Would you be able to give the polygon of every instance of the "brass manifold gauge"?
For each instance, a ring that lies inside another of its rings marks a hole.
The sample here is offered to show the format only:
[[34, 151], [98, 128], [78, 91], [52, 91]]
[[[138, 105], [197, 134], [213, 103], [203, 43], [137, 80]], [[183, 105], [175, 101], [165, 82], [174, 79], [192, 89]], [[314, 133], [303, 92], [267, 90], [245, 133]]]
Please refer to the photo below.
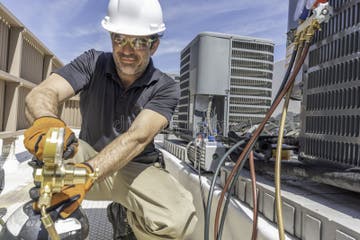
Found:
[[50, 128], [46, 135], [46, 141], [44, 146], [43, 159], [43, 167], [35, 170], [34, 175], [34, 181], [40, 184], [40, 196], [38, 202], [38, 207], [41, 211], [42, 217], [41, 219], [52, 240], [61, 239], [57, 233], [53, 222], [50, 216], [46, 213], [46, 209], [51, 206], [51, 200], [54, 193], [60, 192], [63, 187], [67, 185], [80, 184], [85, 184], [89, 178], [96, 179], [97, 177], [97, 172], [90, 174], [87, 173], [86, 169], [77, 167], [73, 164], [64, 164], [63, 160], [64, 138], [64, 128]]

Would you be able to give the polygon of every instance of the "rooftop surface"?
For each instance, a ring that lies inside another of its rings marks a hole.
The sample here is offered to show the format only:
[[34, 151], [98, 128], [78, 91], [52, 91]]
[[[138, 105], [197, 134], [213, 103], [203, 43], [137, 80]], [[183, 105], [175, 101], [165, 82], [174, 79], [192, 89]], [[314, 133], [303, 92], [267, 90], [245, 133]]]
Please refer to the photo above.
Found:
[[[320, 184], [292, 180], [284, 182], [282, 192], [285, 208], [285, 226], [288, 233], [287, 239], [306, 239], [310, 236], [315, 236], [314, 240], [347, 239], [360, 239], [360, 208], [359, 195]], [[2, 219], [6, 220], [14, 210], [29, 200], [28, 191], [33, 185], [32, 170], [27, 163], [32, 156], [22, 147], [23, 136], [19, 135], [9, 146], [6, 140], [0, 140], [0, 147], [3, 151], [0, 163], [5, 170], [5, 186], [0, 195], [0, 207], [7, 207], [7, 214]], [[250, 182], [247, 171], [244, 171], [234, 195], [230, 202], [229, 209], [224, 229], [223, 239], [230, 240], [238, 240], [240, 235], [244, 239], [250, 239], [252, 226], [251, 193]], [[200, 177], [194, 169], [190, 167], [183, 161], [161, 148], [161, 144], [157, 146], [163, 151], [168, 171], [191, 192], [194, 198], [194, 203], [199, 219], [197, 228], [190, 239], [194, 240], [203, 239], [204, 219], [201, 191], [204, 191], [206, 198], [209, 190], [211, 174], [207, 174]], [[278, 238], [275, 215], [274, 202], [274, 188], [271, 178], [258, 176], [259, 215], [258, 234], [258, 239], [274, 240]], [[108, 201], [90, 201], [84, 200], [82, 206], [87, 214], [90, 224], [89, 240], [112, 239], [112, 228], [106, 217], [106, 208], [109, 203]], [[214, 193], [211, 224], [213, 221], [213, 217], [221, 190], [219, 185]], [[349, 236], [354, 238], [335, 238], [335, 236]], [[203, 190], [199, 188], [201, 180]], [[225, 167], [222, 174], [228, 171]], [[210, 226], [210, 234], [214, 230]], [[221, 184], [221, 177], [218, 182]]]

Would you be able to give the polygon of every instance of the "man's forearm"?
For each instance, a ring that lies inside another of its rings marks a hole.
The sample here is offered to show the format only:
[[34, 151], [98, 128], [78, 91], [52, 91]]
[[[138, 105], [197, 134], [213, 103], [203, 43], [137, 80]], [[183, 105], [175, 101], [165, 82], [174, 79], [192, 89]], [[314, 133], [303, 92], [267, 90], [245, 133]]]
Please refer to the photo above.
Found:
[[75, 92], [69, 82], [61, 76], [57, 74], [52, 74], [38, 86], [36, 87], [27, 95], [25, 103], [26, 103], [25, 112], [28, 121], [32, 124], [35, 119], [46, 116], [59, 117], [59, 108], [62, 102], [71, 97], [74, 96]]
[[99, 168], [99, 180], [109, 176], [123, 167], [130, 161], [142, 152], [145, 148], [154, 138], [157, 133], [167, 126], [168, 122], [165, 117], [158, 113], [148, 109], [143, 109], [138, 115], [130, 127], [128, 131], [119, 136], [103, 149], [99, 154], [89, 161], [89, 163], [94, 169]]
[[59, 108], [58, 96], [57, 92], [49, 88], [38, 88], [30, 92], [26, 98], [25, 104], [26, 102], [25, 111], [26, 117], [30, 124], [36, 119], [41, 117], [46, 116], [58, 117], [59, 112], [58, 108]]
[[94, 169], [99, 168], [99, 178], [100, 180], [112, 174], [123, 167], [134, 158], [141, 153], [153, 138], [153, 136], [145, 139], [138, 136], [138, 132], [130, 130], [117, 138], [108, 145], [97, 155], [88, 162]]

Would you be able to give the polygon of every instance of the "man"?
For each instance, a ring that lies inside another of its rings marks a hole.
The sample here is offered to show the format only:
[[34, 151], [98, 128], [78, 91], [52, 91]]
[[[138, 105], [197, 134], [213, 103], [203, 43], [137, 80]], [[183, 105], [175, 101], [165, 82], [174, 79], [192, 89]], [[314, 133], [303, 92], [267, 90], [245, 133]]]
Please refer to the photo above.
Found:
[[[158, 157], [152, 140], [156, 134], [167, 126], [179, 98], [179, 86], [169, 77], [154, 67], [151, 58], [156, 51], [160, 42], [159, 38], [165, 29], [160, 5], [157, 0], [109, 0], [108, 13], [101, 25], [110, 32], [113, 53], [105, 53], [90, 49], [67, 65], [51, 74], [47, 79], [29, 93], [26, 99], [26, 115], [32, 125], [25, 133], [24, 145], [41, 161], [44, 142], [44, 135], [50, 127], [65, 127], [64, 158], [71, 157], [77, 152], [72, 161], [91, 172], [95, 169], [99, 169], [99, 179], [94, 183], [90, 182], [64, 189], [61, 193], [54, 195], [52, 205], [68, 199], [72, 200], [70, 206], [66, 206], [60, 215], [67, 218], [78, 206], [87, 192], [87, 198], [93, 200], [111, 200], [119, 203], [127, 209], [127, 220], [137, 239], [183, 239], [192, 232], [197, 220], [191, 194], [187, 191], [170, 175], [156, 163]], [[80, 92], [80, 106], [82, 121], [79, 144], [75, 139], [72, 132], [59, 117], [59, 107], [64, 101]], [[108, 210], [109, 217], [115, 228], [118, 224], [112, 211], [120, 208], [116, 205], [111, 204]], [[73, 202], [74, 196], [78, 200]]]

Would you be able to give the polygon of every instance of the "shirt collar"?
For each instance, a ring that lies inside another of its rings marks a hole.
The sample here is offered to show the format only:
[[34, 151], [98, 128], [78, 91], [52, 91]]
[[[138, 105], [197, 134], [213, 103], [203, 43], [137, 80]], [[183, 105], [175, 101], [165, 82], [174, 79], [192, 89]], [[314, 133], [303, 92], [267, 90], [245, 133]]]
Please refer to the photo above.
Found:
[[[149, 86], [152, 82], [157, 81], [158, 79], [154, 73], [156, 69], [153, 64], [153, 62], [151, 58], [150, 59], [149, 63], [145, 71], [129, 88], [129, 89], [135, 87]], [[113, 80], [117, 81], [121, 81], [121, 80], [117, 73], [116, 68], [116, 67], [112, 54], [111, 55], [110, 61], [107, 61], [107, 64], [105, 68], [105, 72], [107, 76], [111, 76]]]

